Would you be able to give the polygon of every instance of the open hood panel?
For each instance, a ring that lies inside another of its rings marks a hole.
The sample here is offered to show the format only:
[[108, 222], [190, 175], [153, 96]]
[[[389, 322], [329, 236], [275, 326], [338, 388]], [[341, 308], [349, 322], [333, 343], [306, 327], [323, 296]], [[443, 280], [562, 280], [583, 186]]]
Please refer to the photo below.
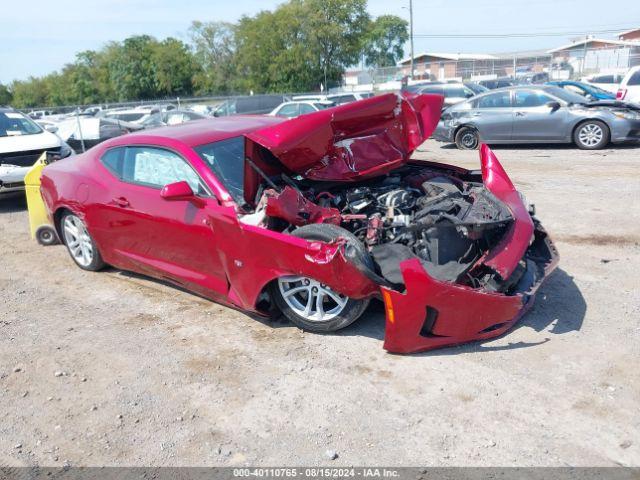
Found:
[[443, 97], [436, 95], [406, 95], [386, 94], [294, 118], [277, 125], [258, 130], [246, 135], [248, 143], [247, 154], [257, 151], [249, 144], [254, 143], [268, 150], [290, 171], [312, 180], [351, 181], [380, 175], [406, 162], [417, 147], [430, 136], [439, 121]]

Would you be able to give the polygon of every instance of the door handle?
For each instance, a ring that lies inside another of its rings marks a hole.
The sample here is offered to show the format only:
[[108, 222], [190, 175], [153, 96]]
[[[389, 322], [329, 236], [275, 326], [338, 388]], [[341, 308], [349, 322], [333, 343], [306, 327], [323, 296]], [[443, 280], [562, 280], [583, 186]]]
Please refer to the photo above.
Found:
[[524, 116], [527, 114], [524, 112], [520, 111], [516, 111], [515, 114], [517, 116]]
[[117, 197], [112, 200], [112, 203], [118, 206], [123, 207], [127, 207], [130, 205], [127, 199], [123, 197]]
[[480, 112], [475, 112], [473, 113], [472, 114], [473, 117], [478, 117], [482, 115]]

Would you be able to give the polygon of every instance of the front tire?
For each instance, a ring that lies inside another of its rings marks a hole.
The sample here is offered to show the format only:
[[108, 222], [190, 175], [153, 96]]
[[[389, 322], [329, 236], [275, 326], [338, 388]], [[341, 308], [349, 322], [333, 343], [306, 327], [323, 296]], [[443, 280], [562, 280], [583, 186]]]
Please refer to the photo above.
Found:
[[473, 150], [478, 149], [480, 141], [479, 138], [478, 131], [473, 128], [469, 127], [463, 127], [459, 129], [455, 136], [455, 143], [458, 149], [465, 150]]
[[582, 123], [575, 129], [573, 137], [575, 145], [580, 149], [591, 150], [602, 149], [609, 143], [610, 137], [610, 133], [609, 129], [605, 123], [597, 120], [589, 120]]
[[[329, 287], [314, 279], [309, 277], [291, 275], [278, 278], [272, 285], [271, 294], [274, 301], [285, 317], [289, 319], [293, 324], [306, 331], [323, 333], [336, 331], [346, 327], [356, 321], [365, 311], [369, 303], [369, 299], [353, 299], [334, 291]], [[309, 240], [329, 242], [341, 237], [347, 240], [348, 256], [354, 257], [365, 265], [372, 268], [372, 261], [364, 246], [355, 236], [348, 231], [334, 225], [324, 224], [313, 224], [301, 227], [294, 231], [292, 235]]]
[[60, 223], [60, 228], [64, 242], [70, 255], [76, 264], [82, 269], [90, 271], [97, 271], [104, 268], [105, 264], [92, 237], [90, 235], [83, 221], [75, 214], [67, 211], [62, 217]]

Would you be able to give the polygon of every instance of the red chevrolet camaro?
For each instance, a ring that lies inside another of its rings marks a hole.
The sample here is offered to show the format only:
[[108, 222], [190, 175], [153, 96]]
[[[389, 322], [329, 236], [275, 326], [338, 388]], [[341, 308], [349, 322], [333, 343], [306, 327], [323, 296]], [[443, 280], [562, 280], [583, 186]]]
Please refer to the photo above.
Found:
[[541, 226], [529, 210], [489, 147], [480, 148], [481, 170], [468, 170], [448, 165], [412, 160], [410, 155], [433, 131], [440, 115], [442, 97], [425, 95], [402, 97], [391, 93], [288, 120], [263, 116], [239, 116], [199, 121], [121, 136], [98, 145], [86, 153], [51, 164], [43, 170], [42, 194], [59, 236], [79, 268], [97, 271], [107, 264], [165, 280], [222, 303], [265, 315], [277, 308], [298, 327], [315, 332], [330, 332], [349, 326], [363, 314], [371, 298], [383, 299], [386, 313], [385, 349], [395, 352], [412, 352], [497, 336], [509, 329], [532, 303], [536, 290], [557, 264], [557, 251]]

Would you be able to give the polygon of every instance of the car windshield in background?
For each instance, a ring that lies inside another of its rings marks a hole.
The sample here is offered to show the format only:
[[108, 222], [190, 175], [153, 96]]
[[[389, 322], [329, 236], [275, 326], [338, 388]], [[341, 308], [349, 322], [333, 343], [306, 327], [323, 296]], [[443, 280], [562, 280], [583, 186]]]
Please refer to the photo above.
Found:
[[0, 137], [14, 136], [38, 134], [42, 132], [42, 130], [35, 122], [18, 112], [0, 112]]
[[241, 205], [245, 203], [243, 197], [244, 167], [244, 137], [235, 137], [229, 139], [199, 146], [194, 149], [221, 182], [235, 201]]
[[580, 95], [566, 90], [562, 88], [554, 86], [545, 87], [545, 91], [550, 94], [568, 103], [579, 104], [583, 104], [588, 103], [586, 99]]
[[319, 110], [321, 110], [329, 108], [336, 106], [334, 103], [324, 102], [322, 103], [313, 103], [314, 106]]
[[145, 115], [145, 111], [140, 113], [117, 113], [108, 115], [108, 117], [127, 122], [131, 122], [140, 120]]

